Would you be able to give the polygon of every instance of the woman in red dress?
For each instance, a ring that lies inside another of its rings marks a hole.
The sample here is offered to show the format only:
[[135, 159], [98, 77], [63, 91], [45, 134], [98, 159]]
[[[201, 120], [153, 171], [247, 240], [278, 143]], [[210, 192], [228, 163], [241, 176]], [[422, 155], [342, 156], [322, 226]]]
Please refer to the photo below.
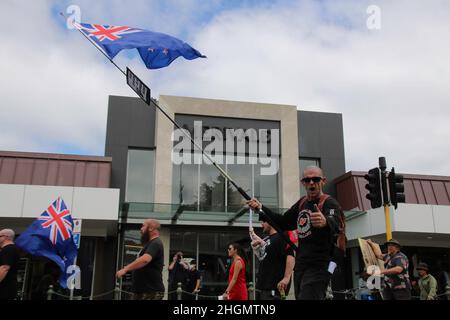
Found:
[[245, 259], [244, 261], [245, 254], [243, 250], [240, 245], [236, 243], [233, 243], [228, 246], [228, 255], [232, 260], [228, 280], [228, 286], [223, 296], [224, 300], [248, 300], [248, 293], [246, 285], [246, 277], [245, 279], [246, 270]]

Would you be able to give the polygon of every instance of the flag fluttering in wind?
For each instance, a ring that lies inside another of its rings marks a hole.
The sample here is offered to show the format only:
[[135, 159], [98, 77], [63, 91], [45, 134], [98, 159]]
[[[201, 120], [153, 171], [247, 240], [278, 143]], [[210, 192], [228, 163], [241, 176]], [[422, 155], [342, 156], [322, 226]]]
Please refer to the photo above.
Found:
[[94, 24], [78, 23], [73, 24], [112, 60], [122, 49], [137, 49], [143, 61], [148, 69], [155, 69], [162, 68], [167, 66], [180, 56], [183, 56], [185, 59], [192, 60], [200, 57], [205, 59], [206, 57], [186, 43], [181, 40], [166, 34], [125, 26], [113, 26]]
[[68, 267], [72, 265], [77, 255], [77, 248], [73, 238], [73, 228], [74, 224], [70, 212], [61, 198], [58, 198], [31, 224], [29, 228], [16, 239], [16, 245], [23, 250], [34, 256], [43, 256], [55, 262], [61, 270], [61, 276], [59, 280], [60, 284], [63, 288], [67, 288], [67, 281], [68, 275], [66, 272]]

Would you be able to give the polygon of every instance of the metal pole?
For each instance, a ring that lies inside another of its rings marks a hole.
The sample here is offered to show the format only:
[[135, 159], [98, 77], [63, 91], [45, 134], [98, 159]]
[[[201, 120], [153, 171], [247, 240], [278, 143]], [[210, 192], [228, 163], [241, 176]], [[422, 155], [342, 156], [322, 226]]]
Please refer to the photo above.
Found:
[[183, 283], [179, 282], [177, 284], [177, 290], [176, 288], [177, 296], [177, 300], [182, 300], [182, 284]]
[[[230, 176], [207, 154], [204, 152], [203, 148], [194, 141], [191, 136], [186, 133], [177, 122], [173, 119], [156, 103], [154, 103], [158, 110], [164, 114], [168, 120], [174, 124], [193, 144], [220, 172], [236, 189], [246, 200], [250, 200], [251, 198], [242, 188], [238, 186]], [[283, 240], [288, 244], [295, 250], [297, 250], [297, 246], [286, 236], [278, 225], [260, 209], [260, 214], [264, 216], [265, 220], [281, 235]], [[88, 37], [81, 31], [77, 25], [73, 23], [74, 27], [92, 44], [113, 64], [115, 65], [117, 69], [123, 73], [126, 77], [126, 72], [119, 67], [112, 59]], [[64, 14], [60, 13], [64, 18], [66, 18]]]
[[390, 219], [390, 206], [386, 204], [384, 206], [385, 217], [386, 227], [386, 233], [387, 241], [391, 240], [392, 238], [392, 231]]
[[52, 300], [53, 286], [54, 285], [50, 285], [47, 292], [47, 300]]
[[392, 239], [392, 229], [390, 219], [390, 204], [388, 194], [386, 176], [386, 167], [387, 169], [386, 161], [385, 157], [379, 157], [379, 167], [381, 170], [381, 182], [383, 201], [384, 208], [385, 214], [386, 232], [386, 236], [388, 241]]
[[[126, 72], [119, 67], [101, 48], [87, 36], [83, 33], [78, 25], [72, 22], [72, 24], [80, 33], [104, 55], [114, 66], [126, 76]], [[60, 12], [60, 15], [66, 19], [68, 18], [63, 14], [65, 13]]]

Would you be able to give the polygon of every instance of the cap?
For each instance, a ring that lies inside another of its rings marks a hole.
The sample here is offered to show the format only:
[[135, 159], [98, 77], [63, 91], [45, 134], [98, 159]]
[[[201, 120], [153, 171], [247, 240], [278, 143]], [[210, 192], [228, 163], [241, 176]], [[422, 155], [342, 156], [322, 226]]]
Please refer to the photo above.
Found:
[[420, 270], [429, 271], [429, 268], [427, 264], [423, 262], [420, 262], [416, 268], [416, 270]]
[[385, 245], [390, 245], [388, 244], [399, 246], [397, 247], [401, 247], [401, 245], [399, 241], [395, 239], [392, 239], [388, 240], [386, 243], [385, 241]]

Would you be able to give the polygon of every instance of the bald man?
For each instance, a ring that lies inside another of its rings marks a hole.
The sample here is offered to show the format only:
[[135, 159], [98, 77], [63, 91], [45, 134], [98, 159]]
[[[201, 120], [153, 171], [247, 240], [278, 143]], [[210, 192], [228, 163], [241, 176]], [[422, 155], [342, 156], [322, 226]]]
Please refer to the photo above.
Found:
[[117, 272], [116, 277], [120, 279], [128, 272], [132, 272], [132, 282], [133, 300], [161, 300], [164, 296], [165, 287], [164, 287], [162, 279], [162, 273], [164, 262], [164, 250], [162, 241], [159, 237], [160, 233], [160, 224], [157, 220], [149, 219], [144, 221], [140, 230], [141, 234], [141, 240], [143, 247], [137, 259]]
[[301, 182], [306, 191], [306, 196], [298, 200], [284, 215], [276, 214], [265, 207], [255, 198], [247, 202], [250, 207], [256, 210], [262, 209], [283, 231], [297, 230], [298, 240], [294, 276], [294, 287], [297, 300], [321, 300], [325, 298], [327, 288], [335, 265], [332, 261], [336, 236], [339, 231], [339, 216], [343, 214], [337, 201], [323, 192], [326, 180], [320, 167], [310, 166], [304, 170]]
[[14, 243], [14, 239], [15, 235], [14, 231], [10, 229], [4, 229], [0, 231], [0, 296], [0, 300], [12, 300], [16, 298], [17, 294], [17, 272], [20, 258], [18, 250]]

